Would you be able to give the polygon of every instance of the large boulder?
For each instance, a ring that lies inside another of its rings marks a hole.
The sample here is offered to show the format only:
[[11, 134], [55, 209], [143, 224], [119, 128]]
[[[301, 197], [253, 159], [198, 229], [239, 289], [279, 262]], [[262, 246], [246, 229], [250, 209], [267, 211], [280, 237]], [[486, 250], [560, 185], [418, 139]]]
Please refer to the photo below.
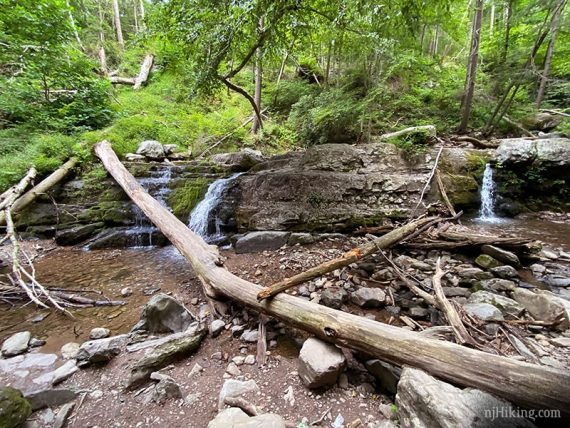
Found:
[[551, 114], [546, 112], [539, 112], [532, 115], [525, 117], [522, 121], [522, 123], [527, 129], [539, 131], [546, 132], [550, 131], [555, 128], [561, 123], [562, 117], [558, 115]]
[[273, 231], [259, 231], [249, 233], [239, 238], [235, 244], [235, 249], [236, 253], [248, 253], [259, 252], [267, 250], [275, 250], [286, 244], [290, 234], [289, 232]]
[[366, 361], [365, 365], [368, 370], [377, 380], [381, 388], [392, 394], [396, 394], [397, 390], [397, 386], [401, 375], [401, 369], [398, 367], [386, 362], [376, 359]]
[[570, 302], [567, 303], [568, 309], [566, 307], [564, 300], [549, 293], [534, 292], [521, 288], [517, 288], [512, 292], [513, 299], [523, 306], [534, 319], [548, 323], [551, 323], [563, 318], [562, 322], [557, 325], [557, 329], [564, 331], [570, 328], [569, 318], [570, 316]]
[[0, 427], [7, 428], [14, 428], [19, 426], [24, 423], [29, 415], [31, 414], [32, 410], [30, 403], [24, 398], [19, 390], [6, 386], [0, 388]]
[[304, 342], [299, 355], [299, 366], [298, 370], [299, 376], [307, 388], [318, 388], [332, 385], [336, 383], [341, 372], [345, 366], [346, 360], [340, 349], [332, 345], [315, 338], [309, 338]]
[[263, 161], [263, 156], [261, 152], [247, 148], [238, 152], [218, 154], [212, 156], [211, 161], [215, 164], [229, 170], [234, 172], [247, 171], [257, 164]]
[[570, 139], [558, 137], [552, 138], [543, 138], [532, 140], [520, 138], [503, 139], [496, 151], [496, 160], [502, 164], [509, 165], [520, 165], [531, 164], [544, 167], [555, 166], [564, 166], [570, 164]]
[[15, 333], [7, 339], [4, 342], [1, 349], [1, 352], [4, 357], [12, 357], [24, 353], [28, 350], [29, 343], [31, 338], [31, 334], [28, 330], [23, 332]]
[[164, 159], [166, 155], [163, 145], [159, 142], [154, 140], [147, 140], [140, 143], [137, 149], [136, 154], [142, 155], [146, 157], [147, 159], [152, 160], [160, 161]]
[[184, 331], [195, 321], [195, 318], [182, 304], [172, 297], [163, 293], [160, 293], [153, 296], [145, 306], [142, 312], [140, 321], [133, 327], [132, 331], [145, 331], [151, 333], [172, 333]]
[[504, 409], [515, 408], [511, 404], [480, 390], [468, 388], [461, 389], [444, 382], [440, 381], [420, 370], [406, 367], [402, 372], [396, 397], [396, 403], [402, 427], [427, 428], [452, 428], [459, 427], [486, 428], [491, 426], [505, 428], [530, 428], [535, 426], [524, 418], [506, 418], [496, 419], [497, 415], [493, 414], [494, 409]]

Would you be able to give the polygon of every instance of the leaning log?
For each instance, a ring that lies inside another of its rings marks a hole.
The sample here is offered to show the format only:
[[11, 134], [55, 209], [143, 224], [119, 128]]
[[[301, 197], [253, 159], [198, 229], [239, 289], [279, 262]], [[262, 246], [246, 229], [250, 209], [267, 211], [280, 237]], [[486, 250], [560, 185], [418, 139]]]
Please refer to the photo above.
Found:
[[377, 140], [382, 141], [390, 140], [390, 139], [408, 136], [411, 135], [418, 135], [423, 137], [427, 140], [436, 138], [436, 127], [432, 125], [421, 125], [423, 126], [418, 126], [406, 128], [399, 131], [384, 134], [376, 137]]
[[134, 78], [125, 77], [117, 76], [109, 76], [109, 79], [112, 84], [117, 84], [134, 85], [136, 79]]
[[[12, 214], [15, 215], [20, 212], [37, 199], [40, 195], [44, 194], [63, 179], [76, 165], [78, 161], [77, 158], [73, 157], [66, 162], [59, 168], [34, 187], [27, 192], [15, 201], [12, 206], [11, 209]], [[6, 222], [6, 217], [4, 212], [0, 212], [0, 225], [4, 225]]]
[[286, 323], [312, 333], [330, 342], [362, 351], [393, 364], [414, 366], [447, 381], [484, 390], [522, 406], [559, 409], [565, 417], [570, 418], [570, 373], [552, 368], [540, 366], [482, 352], [452, 343], [426, 338], [417, 333], [323, 306], [286, 294], [281, 294], [268, 301], [258, 302], [257, 297], [261, 287], [236, 276], [220, 266], [220, 259], [216, 249], [206, 243], [146, 192], [121, 163], [108, 142], [100, 142], [94, 150], [107, 170], [135, 203], [175, 246], [190, 263], [202, 281], [206, 292], [211, 295], [211, 291], [279, 319]]
[[150, 54], [147, 54], [142, 62], [139, 74], [135, 79], [134, 85], [133, 89], [136, 90], [140, 88], [144, 83], [145, 85], [147, 81], [152, 67], [153, 66], [154, 56]]

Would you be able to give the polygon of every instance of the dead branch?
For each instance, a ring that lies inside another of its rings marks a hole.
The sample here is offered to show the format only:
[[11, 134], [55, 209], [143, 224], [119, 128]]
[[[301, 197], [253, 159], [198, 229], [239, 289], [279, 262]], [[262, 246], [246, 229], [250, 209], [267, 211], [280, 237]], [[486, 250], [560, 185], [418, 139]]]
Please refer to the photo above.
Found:
[[28, 171], [24, 178], [17, 184], [13, 186], [2, 194], [0, 197], [0, 210], [4, 210], [8, 207], [11, 207], [14, 203], [21, 195], [29, 185], [34, 179], [36, 177], [37, 171], [35, 167], [31, 167]]
[[439, 149], [438, 153], [435, 160], [434, 165], [428, 178], [423, 188], [419, 199], [411, 214], [411, 217], [413, 217], [417, 209], [421, 203], [423, 199], [425, 192], [429, 186], [434, 175], [437, 169], [440, 157], [443, 150], [443, 146], [442, 145]]
[[450, 201], [446, 192], [443, 182], [439, 173], [439, 170], [436, 170], [435, 176], [439, 191], [442, 198], [444, 202], [450, 213], [454, 216], [458, 215], [457, 214], [453, 206], [453, 205]]
[[497, 143], [487, 141], [483, 141], [473, 137], [469, 136], [456, 136], [458, 137], [453, 137], [454, 141], [461, 142], [469, 142], [473, 144], [476, 148], [483, 149], [493, 149], [498, 147], [500, 145]]
[[418, 228], [434, 220], [432, 217], [418, 219], [369, 242], [347, 252], [338, 258], [323, 263], [306, 271], [286, 279], [263, 289], [258, 295], [259, 301], [272, 297], [294, 286], [302, 283], [355, 262], [379, 250], [387, 248], [399, 242]]

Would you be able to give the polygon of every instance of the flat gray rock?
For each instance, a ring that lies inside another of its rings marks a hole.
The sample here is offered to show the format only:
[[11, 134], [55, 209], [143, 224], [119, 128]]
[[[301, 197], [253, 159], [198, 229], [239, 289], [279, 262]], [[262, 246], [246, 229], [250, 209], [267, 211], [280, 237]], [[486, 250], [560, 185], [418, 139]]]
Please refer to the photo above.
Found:
[[25, 395], [25, 398], [30, 402], [33, 411], [47, 407], [56, 407], [69, 402], [75, 399], [77, 395], [77, 391], [67, 388], [57, 388], [55, 389], [48, 388], [35, 391]]
[[274, 250], [278, 249], [287, 243], [290, 233], [291, 232], [269, 231], [258, 231], [256, 232], [251, 232], [241, 237], [235, 242], [235, 249], [236, 253], [250, 253], [259, 252], [267, 250]]
[[24, 353], [28, 350], [28, 346], [31, 338], [31, 334], [28, 330], [23, 332], [15, 333], [7, 339], [4, 342], [1, 349], [1, 352], [4, 357], [12, 357]]
[[195, 320], [195, 317], [179, 302], [174, 298], [163, 293], [160, 293], [153, 296], [144, 307], [141, 316], [140, 320], [131, 331], [145, 331], [151, 333], [173, 333], [185, 331]]
[[469, 303], [488, 303], [498, 308], [504, 316], [509, 316], [517, 318], [523, 313], [524, 309], [525, 308], [514, 300], [504, 296], [486, 291], [478, 291], [470, 296], [468, 300]]
[[76, 356], [78, 366], [82, 367], [94, 363], [103, 363], [109, 361], [121, 352], [122, 348], [125, 346], [129, 335], [124, 334], [124, 335], [115, 336], [103, 339], [86, 341], [82, 344]]
[[361, 287], [355, 292], [351, 293], [350, 298], [351, 302], [363, 308], [371, 308], [378, 307], [384, 304], [386, 299], [386, 295], [385, 292], [378, 288]]
[[226, 380], [221, 390], [219, 395], [218, 408], [220, 410], [227, 406], [224, 403], [226, 397], [239, 397], [247, 394], [254, 393], [254, 394], [259, 392], [259, 388], [254, 380], [242, 381], [231, 379]]
[[98, 327], [97, 328], [93, 328], [90, 333], [90, 339], [95, 340], [106, 338], [110, 336], [110, 330], [106, 328]]
[[468, 303], [462, 306], [469, 314], [478, 318], [484, 321], [503, 321], [504, 317], [499, 309], [492, 305], [487, 303]]

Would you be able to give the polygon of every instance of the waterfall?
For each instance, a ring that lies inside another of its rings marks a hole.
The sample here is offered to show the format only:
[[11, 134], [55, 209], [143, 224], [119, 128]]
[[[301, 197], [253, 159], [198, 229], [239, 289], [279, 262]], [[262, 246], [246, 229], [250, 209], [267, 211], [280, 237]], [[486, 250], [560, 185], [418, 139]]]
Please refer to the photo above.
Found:
[[[170, 165], [161, 165], [158, 169], [151, 171], [149, 177], [136, 178], [140, 185], [163, 206], [168, 209], [167, 198], [170, 192], [169, 184], [171, 179], [172, 169]], [[133, 209], [135, 216], [135, 226], [128, 233], [134, 237], [134, 247], [152, 246], [152, 235], [157, 230], [147, 217], [137, 205], [133, 203]]]
[[243, 173], [237, 173], [225, 178], [217, 180], [210, 184], [205, 195], [203, 200], [197, 204], [190, 214], [189, 224], [189, 228], [203, 238], [207, 242], [212, 243], [224, 237], [220, 229], [221, 222], [217, 215], [214, 219], [214, 227], [213, 234], [210, 225], [211, 213], [218, 207], [220, 197], [234, 179]]
[[496, 189], [495, 188], [495, 184], [493, 180], [493, 170], [490, 164], [487, 162], [484, 173], [481, 191], [481, 206], [479, 216], [480, 221], [481, 220], [493, 222], [498, 220], [494, 212], [495, 196]]

